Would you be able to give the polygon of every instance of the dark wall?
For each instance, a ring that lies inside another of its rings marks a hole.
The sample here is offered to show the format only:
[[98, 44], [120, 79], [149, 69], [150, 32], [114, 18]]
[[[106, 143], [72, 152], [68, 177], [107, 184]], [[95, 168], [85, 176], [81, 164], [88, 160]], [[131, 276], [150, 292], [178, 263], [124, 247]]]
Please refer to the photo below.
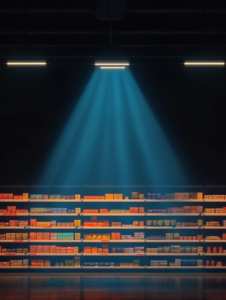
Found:
[[[47, 67], [38, 69], [30, 68], [13, 68], [1, 67], [0, 74], [0, 184], [35, 184], [61, 132], [93, 72], [93, 66], [59, 65], [48, 65]], [[144, 65], [131, 66], [131, 71], [144, 95], [184, 168], [194, 184], [223, 184], [226, 179], [225, 169], [226, 165], [225, 112], [224, 105], [226, 93], [225, 83], [226, 77], [225, 68], [186, 68], [182, 65], [168, 66]]]

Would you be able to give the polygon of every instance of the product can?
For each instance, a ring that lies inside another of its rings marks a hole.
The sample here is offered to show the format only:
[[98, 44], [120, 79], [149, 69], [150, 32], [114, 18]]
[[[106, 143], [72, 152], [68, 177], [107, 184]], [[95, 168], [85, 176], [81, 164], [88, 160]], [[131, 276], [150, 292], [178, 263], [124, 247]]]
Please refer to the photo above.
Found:
[[206, 260], [206, 266], [210, 266], [210, 260]]

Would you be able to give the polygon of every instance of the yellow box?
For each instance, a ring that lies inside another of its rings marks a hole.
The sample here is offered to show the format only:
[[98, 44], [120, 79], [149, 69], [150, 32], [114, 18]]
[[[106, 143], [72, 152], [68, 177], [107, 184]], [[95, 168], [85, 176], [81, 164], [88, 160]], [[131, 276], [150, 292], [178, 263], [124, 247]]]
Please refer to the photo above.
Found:
[[118, 194], [118, 199], [123, 199], [123, 194]]
[[81, 195], [77, 194], [75, 194], [75, 199], [77, 200], [81, 199]]
[[129, 197], [127, 196], [125, 196], [125, 199], [129, 199]]
[[22, 196], [22, 198], [28, 200], [28, 193], [23, 193]]
[[119, 199], [119, 194], [114, 194], [114, 199]]
[[114, 199], [113, 194], [105, 194], [105, 199], [111, 200]]

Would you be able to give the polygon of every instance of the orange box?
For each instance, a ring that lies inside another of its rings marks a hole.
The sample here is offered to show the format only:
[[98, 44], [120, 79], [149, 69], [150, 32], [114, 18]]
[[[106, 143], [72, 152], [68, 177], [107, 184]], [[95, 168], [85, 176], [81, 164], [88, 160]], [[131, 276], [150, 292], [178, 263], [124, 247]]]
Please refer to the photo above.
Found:
[[35, 232], [30, 232], [29, 237], [30, 240], [37, 240], [37, 233]]

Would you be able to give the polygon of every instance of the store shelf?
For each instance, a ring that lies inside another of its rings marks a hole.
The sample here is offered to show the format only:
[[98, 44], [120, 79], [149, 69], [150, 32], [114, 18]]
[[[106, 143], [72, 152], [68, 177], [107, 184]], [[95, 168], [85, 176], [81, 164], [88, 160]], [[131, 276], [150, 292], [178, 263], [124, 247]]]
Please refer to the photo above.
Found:
[[226, 240], [202, 240], [206, 243], [226, 243]]
[[31, 266], [28, 268], [33, 269], [79, 269], [82, 267], [78, 266], [80, 267], [70, 266], [42, 266], [44, 267], [39, 266], [35, 267], [37, 266]]
[[25, 230], [29, 229], [29, 226], [25, 227], [13, 226], [1, 226], [0, 229], [6, 229], [6, 230], [10, 229]]
[[213, 266], [205, 266], [205, 269], [226, 269], [226, 266], [219, 267]]
[[34, 202], [50, 203], [53, 202], [51, 203], [59, 202], [63, 203], [68, 202], [74, 203], [75, 202], [82, 202], [81, 198], [80, 200], [70, 199], [31, 199], [28, 201], [33, 203]]
[[212, 203], [219, 202], [226, 202], [226, 200], [220, 199], [204, 199], [204, 202]]
[[194, 226], [188, 226], [184, 227], [180, 226], [172, 227], [174, 226], [146, 226], [146, 229], [153, 229], [151, 230], [160, 229], [172, 229], [170, 230], [174, 229], [172, 230], [188, 229], [203, 229], [202, 227]]
[[5, 266], [0, 266], [0, 269], [28, 269], [28, 266], [11, 266], [3, 267]]
[[90, 230], [95, 229], [102, 229], [100, 230], [105, 229], [118, 229], [122, 230], [121, 229], [125, 230], [132, 229], [132, 230], [145, 229], [145, 227], [138, 227], [140, 226], [134, 227], [131, 226], [125, 227], [120, 226], [122, 227], [100, 227], [102, 226], [96, 227], [90, 227], [86, 226], [85, 228], [83, 225], [82, 229], [92, 229]]
[[19, 216], [29, 216], [29, 213], [0, 213], [0, 216], [7, 216], [5, 217], [14, 216], [12, 217]]
[[92, 243], [96, 242], [100, 243], [104, 243], [108, 242], [113, 243], [143, 243], [146, 241], [144, 240], [83, 240], [84, 243]]
[[143, 213], [119, 213], [121, 214], [117, 213], [82, 213], [79, 215], [88, 216], [130, 216], [128, 217], [137, 216], [145, 216], [145, 214]]
[[83, 253], [82, 256], [145, 256], [145, 253]]
[[198, 213], [146, 213], [146, 216], [200, 216], [200, 214]]
[[0, 240], [0, 244], [3, 243], [27, 243], [30, 241], [28, 240]]
[[66, 217], [71, 216], [77, 216], [80, 214], [72, 213], [31, 213], [28, 215], [33, 216], [68, 216]]
[[19, 202], [17, 203], [29, 202], [29, 200], [27, 199], [0, 199], [0, 203], [3, 202]]
[[72, 230], [78, 229], [82, 229], [82, 227], [41, 227], [31, 226], [28, 228], [33, 230], [37, 229], [52, 230], [61, 229], [59, 230], [63, 229]]
[[0, 256], [11, 256], [9, 257], [14, 256], [25, 256], [26, 254], [26, 256], [29, 254], [19, 253], [0, 253]]
[[81, 256], [81, 253], [31, 253], [28, 255], [32, 257], [35, 256]]
[[39, 242], [44, 243], [79, 243], [82, 241], [80, 240], [30, 240], [30, 243], [41, 243]]
[[99, 202], [117, 202], [115, 203], [120, 202], [120, 203], [127, 202], [146, 202], [146, 200], [144, 199], [121, 199], [115, 200], [117, 199], [83, 199], [83, 202], [94, 202], [92, 203]]
[[150, 269], [202, 269], [205, 267], [203, 266], [199, 266], [201, 267], [195, 266], [148, 266], [145, 268]]
[[204, 253], [205, 256], [226, 256], [226, 253]]
[[213, 216], [211, 217], [220, 216], [225, 216], [226, 218], [226, 213], [202, 213], [202, 216]]
[[132, 267], [127, 266], [129, 267], [122, 267], [118, 266], [120, 267], [110, 266], [83, 266], [83, 269], [110, 269], [108, 268], [115, 269], [143, 269], [146, 267], [133, 267], [131, 266]]
[[202, 240], [146, 240], [146, 243], [198, 243], [203, 242]]
[[173, 202], [203, 202], [203, 200], [201, 199], [197, 200], [199, 199], [147, 199], [146, 202], [155, 202], [159, 203], [164, 202], [170, 202], [168, 203]]
[[201, 254], [199, 253], [198, 253], [146, 253], [146, 256], [203, 256], [202, 252]]
[[205, 226], [202, 228], [207, 229], [222, 229], [226, 230], [226, 227], [222, 226]]

